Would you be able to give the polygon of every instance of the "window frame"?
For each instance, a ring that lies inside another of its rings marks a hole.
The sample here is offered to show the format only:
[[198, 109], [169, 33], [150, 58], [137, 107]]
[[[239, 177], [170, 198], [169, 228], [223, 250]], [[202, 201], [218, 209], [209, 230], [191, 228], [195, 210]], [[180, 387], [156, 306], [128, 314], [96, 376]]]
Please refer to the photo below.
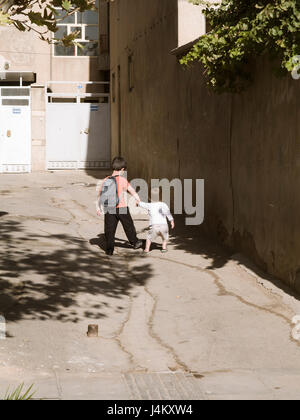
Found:
[[[81, 48], [77, 45], [74, 45], [74, 51], [75, 51], [74, 55], [59, 55], [55, 54], [55, 46], [58, 44], [54, 43], [52, 45], [52, 56], [55, 58], [77, 58], [75, 59], [82, 58], [95, 58], [99, 57], [99, 15], [98, 18], [98, 23], [96, 24], [82, 23], [78, 23], [78, 13], [84, 13], [76, 11], [74, 14], [74, 22], [70, 23], [64, 23], [62, 20], [62, 23], [57, 23], [57, 28], [64, 27], [67, 29], [67, 35], [72, 34], [72, 28], [78, 28], [78, 30], [81, 30], [81, 38], [76, 38], [74, 41], [78, 43], [84, 43], [85, 45], [91, 43], [97, 43], [97, 51], [98, 49], [97, 55], [79, 55], [77, 50]], [[97, 28], [98, 32], [98, 37], [94, 40], [90, 40], [86, 39], [86, 27], [92, 27]], [[52, 41], [58, 40], [55, 38], [56, 33], [52, 31]], [[64, 9], [57, 7], [56, 10], [61, 11]], [[95, 13], [98, 13], [98, 10], [96, 10]]]

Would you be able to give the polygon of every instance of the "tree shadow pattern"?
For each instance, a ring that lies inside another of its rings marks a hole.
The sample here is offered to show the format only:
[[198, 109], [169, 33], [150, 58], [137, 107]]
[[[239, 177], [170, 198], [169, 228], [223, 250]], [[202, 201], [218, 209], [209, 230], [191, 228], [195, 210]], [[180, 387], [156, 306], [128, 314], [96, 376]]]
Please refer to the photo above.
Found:
[[92, 296], [92, 303], [86, 307], [85, 315], [92, 319], [97, 319], [105, 317], [109, 298], [119, 299], [130, 294], [136, 285], [145, 285], [151, 276], [151, 266], [147, 264], [142, 264], [139, 255], [132, 250], [121, 256], [108, 257], [98, 249], [93, 249], [87, 241], [64, 234], [41, 234], [33, 232], [32, 228], [28, 229], [18, 221], [14, 220], [4, 212], [0, 212], [0, 234], [2, 239], [0, 249], [0, 311], [7, 321], [18, 321], [24, 319], [36, 319], [43, 320], [52, 319], [75, 323], [80, 321], [78, 298], [82, 295]]

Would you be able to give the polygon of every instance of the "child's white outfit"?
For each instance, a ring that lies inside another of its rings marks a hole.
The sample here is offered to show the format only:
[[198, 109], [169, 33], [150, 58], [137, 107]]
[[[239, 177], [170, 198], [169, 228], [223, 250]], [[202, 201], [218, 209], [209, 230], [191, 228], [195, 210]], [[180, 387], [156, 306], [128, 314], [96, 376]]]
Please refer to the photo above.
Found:
[[157, 236], [161, 236], [164, 241], [168, 241], [169, 237], [169, 229], [167, 221], [167, 218], [170, 222], [174, 220], [169, 208], [167, 204], [160, 202], [150, 203], [140, 202], [139, 206], [148, 210], [149, 218], [149, 225], [150, 229], [148, 234], [147, 239], [151, 241], [151, 242], [155, 240]]

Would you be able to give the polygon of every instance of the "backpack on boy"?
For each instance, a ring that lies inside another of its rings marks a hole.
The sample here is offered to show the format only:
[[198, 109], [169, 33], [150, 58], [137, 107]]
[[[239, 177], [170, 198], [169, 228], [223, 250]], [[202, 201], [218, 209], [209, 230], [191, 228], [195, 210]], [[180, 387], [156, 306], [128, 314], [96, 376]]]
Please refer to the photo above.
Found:
[[118, 194], [118, 187], [116, 179], [117, 178], [112, 176], [106, 179], [103, 184], [101, 190], [99, 202], [100, 207], [102, 207], [104, 211], [104, 213], [110, 213], [115, 212], [118, 205], [120, 201]]

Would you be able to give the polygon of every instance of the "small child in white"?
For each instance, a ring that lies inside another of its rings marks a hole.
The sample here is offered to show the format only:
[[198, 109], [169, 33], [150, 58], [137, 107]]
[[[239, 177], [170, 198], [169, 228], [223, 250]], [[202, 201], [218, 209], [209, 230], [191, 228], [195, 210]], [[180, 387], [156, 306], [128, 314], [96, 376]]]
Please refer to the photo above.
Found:
[[162, 202], [151, 202], [153, 203], [138, 202], [140, 207], [148, 210], [149, 218], [149, 225], [150, 229], [147, 236], [146, 245], [144, 252], [149, 253], [150, 251], [151, 243], [155, 240], [157, 236], [161, 236], [163, 241], [161, 253], [167, 253], [167, 245], [169, 238], [169, 229], [167, 219], [171, 223], [171, 227], [173, 230], [175, 226], [174, 219], [167, 204]]

